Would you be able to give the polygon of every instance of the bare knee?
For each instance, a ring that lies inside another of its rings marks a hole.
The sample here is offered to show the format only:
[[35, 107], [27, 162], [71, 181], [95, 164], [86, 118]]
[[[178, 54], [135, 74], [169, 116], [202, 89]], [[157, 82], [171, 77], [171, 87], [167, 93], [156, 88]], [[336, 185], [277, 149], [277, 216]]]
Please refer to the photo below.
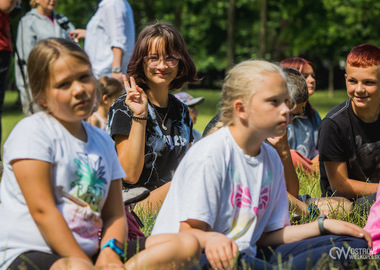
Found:
[[185, 258], [189, 258], [189, 260], [198, 260], [201, 254], [201, 249], [200, 244], [196, 237], [191, 234], [187, 233], [180, 233], [178, 234], [180, 243], [181, 249], [183, 252], [183, 257]]
[[88, 262], [82, 259], [78, 258], [69, 257], [67, 258], [63, 258], [56, 261], [50, 268], [50, 270], [74, 270], [72, 269], [79, 270], [88, 270], [93, 269], [93, 266]]

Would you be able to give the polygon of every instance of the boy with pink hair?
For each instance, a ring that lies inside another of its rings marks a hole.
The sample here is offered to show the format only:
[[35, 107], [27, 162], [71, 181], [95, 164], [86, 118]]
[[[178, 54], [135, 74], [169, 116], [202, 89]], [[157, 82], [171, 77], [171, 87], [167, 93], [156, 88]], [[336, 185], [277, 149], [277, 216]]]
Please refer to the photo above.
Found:
[[380, 99], [380, 48], [371, 44], [362, 44], [353, 48], [347, 57], [345, 74], [347, 91], [349, 99], [333, 108], [323, 120], [319, 132], [319, 139], [318, 143], [321, 179], [321, 188], [323, 196], [339, 195], [354, 200], [356, 204], [370, 205], [374, 202], [379, 184], [380, 174]]

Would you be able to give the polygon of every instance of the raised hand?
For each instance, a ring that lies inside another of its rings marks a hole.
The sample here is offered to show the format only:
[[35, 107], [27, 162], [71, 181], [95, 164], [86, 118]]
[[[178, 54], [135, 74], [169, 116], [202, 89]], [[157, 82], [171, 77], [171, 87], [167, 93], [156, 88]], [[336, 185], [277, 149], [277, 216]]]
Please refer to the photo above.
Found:
[[285, 132], [284, 135], [276, 137], [271, 137], [267, 138], [267, 140], [276, 150], [280, 156], [281, 157], [287, 156], [290, 155], [290, 151], [287, 136], [287, 132]]
[[142, 88], [139, 87], [136, 83], [134, 78], [130, 76], [130, 82], [124, 74], [123, 76], [123, 80], [125, 89], [127, 94], [126, 96], [125, 103], [130, 109], [133, 113], [134, 116], [141, 117], [147, 117], [148, 113], [148, 100], [147, 96]]

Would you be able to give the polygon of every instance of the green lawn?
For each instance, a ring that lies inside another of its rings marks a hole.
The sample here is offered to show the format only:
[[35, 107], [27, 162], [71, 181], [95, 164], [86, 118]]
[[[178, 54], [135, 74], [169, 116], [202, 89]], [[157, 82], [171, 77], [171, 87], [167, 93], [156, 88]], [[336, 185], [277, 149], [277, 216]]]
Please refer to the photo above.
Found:
[[[204, 103], [199, 106], [199, 115], [195, 128], [202, 132], [204, 128], [212, 117], [218, 112], [218, 104], [220, 96], [220, 91], [210, 90], [192, 90], [188, 92], [195, 97], [205, 97]], [[24, 117], [20, 108], [15, 104], [18, 96], [17, 92], [13, 91], [8, 91], [6, 92], [2, 123], [3, 124], [2, 137], [3, 142], [17, 122]], [[328, 97], [327, 91], [322, 91], [320, 90], [315, 93], [310, 100], [312, 105], [318, 110], [322, 118], [323, 118], [332, 107], [347, 99], [346, 91], [336, 91], [333, 98]], [[320, 197], [319, 175], [307, 175], [301, 171], [297, 171], [300, 183], [300, 194], [309, 194], [313, 197]], [[368, 213], [362, 213], [359, 208], [355, 208], [350, 214], [336, 214], [332, 213], [330, 217], [350, 222], [362, 227], [365, 225], [367, 219]], [[142, 230], [147, 235], [149, 235], [153, 227], [156, 216], [157, 215], [148, 211], [143, 213], [140, 208], [135, 210], [145, 226]], [[380, 262], [372, 259], [368, 267], [360, 267], [357, 269], [379, 269], [380, 265]], [[303, 218], [300, 223], [306, 223], [312, 220], [308, 218]], [[338, 269], [328, 265], [325, 265], [325, 269]]]
[[[18, 96], [18, 92], [16, 91], [12, 91], [8, 90], [5, 94], [5, 98], [4, 103], [2, 117], [1, 122], [2, 120], [2, 124], [1, 151], [4, 142], [13, 128], [17, 123], [20, 119], [21, 120], [24, 116], [21, 109], [16, 103]], [[3, 153], [2, 150], [1, 153]]]
[[[188, 92], [195, 97], [204, 97], [205, 101], [200, 105], [198, 106], [199, 114], [197, 121], [197, 123], [193, 126], [202, 133], [205, 127], [212, 117], [217, 114], [221, 91], [215, 90], [199, 89], [201, 90], [189, 90]], [[6, 91], [2, 121], [2, 145], [17, 122], [25, 116], [21, 113], [21, 108], [16, 105], [18, 95], [18, 91]], [[321, 90], [317, 90], [313, 96], [310, 99], [311, 104], [317, 109], [321, 116], [323, 118], [331, 108], [340, 103], [348, 97], [345, 91], [335, 91], [333, 99], [328, 97], [327, 91]]]
[[[198, 106], [199, 114], [197, 122], [194, 127], [202, 133], [207, 124], [218, 111], [220, 95], [220, 91], [214, 90], [201, 89], [199, 90], [190, 90], [188, 91], [192, 96], [197, 97], [203, 96], [205, 100], [202, 104]], [[20, 108], [16, 106], [16, 102], [18, 95], [18, 91], [7, 91], [5, 97], [2, 122], [2, 145], [17, 122], [24, 117]], [[311, 104], [317, 109], [321, 116], [323, 118], [332, 107], [347, 99], [347, 95], [345, 91], [335, 91], [333, 99], [328, 97], [327, 91], [319, 90], [310, 98]]]

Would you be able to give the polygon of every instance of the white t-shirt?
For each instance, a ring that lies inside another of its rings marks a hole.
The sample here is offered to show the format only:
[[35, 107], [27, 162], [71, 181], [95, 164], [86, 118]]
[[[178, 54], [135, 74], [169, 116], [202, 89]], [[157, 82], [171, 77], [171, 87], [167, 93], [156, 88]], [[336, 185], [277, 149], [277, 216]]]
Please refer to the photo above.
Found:
[[192, 146], [181, 162], [175, 173], [168, 194], [158, 215], [152, 234], [174, 233], [179, 231], [180, 222], [190, 219], [200, 220], [210, 225], [212, 231], [219, 232], [236, 241], [240, 251], [252, 257], [256, 257], [256, 243], [263, 233], [279, 229], [289, 224], [288, 204], [282, 164], [278, 155], [272, 147], [264, 143], [261, 147], [259, 155], [252, 157], [245, 155], [242, 149], [238, 146], [227, 127], [225, 127], [201, 140]]
[[78, 243], [88, 256], [94, 255], [98, 250], [99, 245], [98, 236], [98, 231], [102, 227], [101, 212], [108, 194], [110, 184], [112, 180], [123, 178], [125, 174], [118, 160], [113, 141], [106, 132], [92, 126], [86, 122], [82, 122], [88, 138], [86, 143], [73, 136], [53, 117], [43, 112], [39, 112], [20, 121], [10, 134], [4, 146], [4, 171], [0, 186], [0, 269], [6, 269], [11, 262], [22, 253], [29, 250], [34, 250], [52, 253], [31, 216], [12, 169], [11, 161], [17, 159], [34, 159], [48, 162], [53, 165], [52, 176], [54, 193], [57, 207], [61, 212]]
[[111, 76], [112, 72], [112, 67], [113, 55], [112, 48], [114, 47], [122, 49], [123, 53], [121, 72], [125, 73], [134, 48], [135, 38], [135, 28], [133, 11], [129, 3], [125, 0], [102, 0], [99, 4], [98, 9], [87, 25], [86, 30], [87, 30], [85, 39], [84, 48], [88, 55], [92, 64], [94, 75], [98, 78], [101, 76]]

